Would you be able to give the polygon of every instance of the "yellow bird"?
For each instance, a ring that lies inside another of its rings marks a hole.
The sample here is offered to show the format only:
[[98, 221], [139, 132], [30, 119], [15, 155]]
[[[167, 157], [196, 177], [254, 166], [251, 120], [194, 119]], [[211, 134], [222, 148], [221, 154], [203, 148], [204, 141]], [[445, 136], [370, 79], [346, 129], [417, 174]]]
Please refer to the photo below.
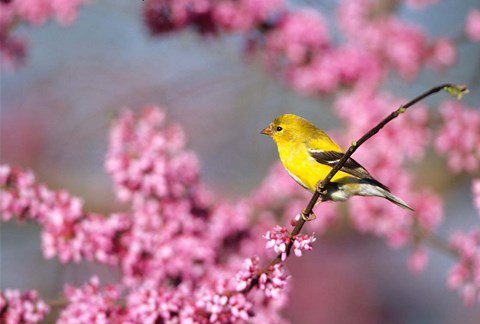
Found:
[[[316, 190], [317, 183], [325, 178], [338, 161], [343, 157], [344, 153], [338, 145], [323, 131], [304, 118], [291, 114], [285, 114], [274, 119], [261, 133], [272, 137], [277, 146], [281, 162], [291, 177], [302, 186], [312, 192]], [[340, 171], [336, 173], [326, 188], [326, 200], [344, 201], [353, 196], [375, 196], [382, 197], [406, 209], [414, 210], [401, 199], [391, 194], [389, 188], [372, 177], [366, 169], [350, 157]]]

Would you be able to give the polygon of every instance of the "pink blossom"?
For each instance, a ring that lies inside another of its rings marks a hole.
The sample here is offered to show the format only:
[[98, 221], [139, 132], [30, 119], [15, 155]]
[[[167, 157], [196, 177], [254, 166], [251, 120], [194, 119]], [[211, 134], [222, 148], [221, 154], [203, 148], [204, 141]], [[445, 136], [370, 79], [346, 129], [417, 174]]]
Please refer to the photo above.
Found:
[[[213, 198], [199, 182], [197, 160], [193, 154], [185, 149], [185, 135], [178, 125], [166, 125], [162, 111], [154, 107], [148, 107], [136, 116], [127, 111], [116, 120], [112, 129], [110, 147], [106, 165], [123, 191], [132, 205], [129, 211], [108, 216], [85, 212], [82, 201], [64, 191], [54, 191], [36, 183], [32, 173], [4, 166], [0, 167], [1, 203], [3, 219], [30, 219], [38, 221], [42, 227], [43, 250], [46, 257], [58, 256], [62, 262], [79, 261], [85, 259], [118, 266], [122, 276], [122, 283], [136, 294], [135, 290], [138, 286], [155, 288], [158, 304], [167, 309], [178, 307], [186, 311], [172, 317], [182, 320], [192, 319], [200, 312], [209, 318], [221, 318], [246, 321], [253, 303], [242, 296], [223, 298], [226, 292], [235, 290], [239, 283], [233, 279], [242, 259], [255, 253], [263, 257], [265, 249], [259, 249], [261, 234], [271, 216], [260, 222], [257, 227], [251, 225], [252, 206], [261, 202], [249, 199], [235, 203], [214, 202]], [[116, 308], [110, 314], [110, 309], [116, 305], [99, 286], [98, 281], [94, 280], [82, 288], [69, 288], [66, 292], [67, 296], [75, 296], [62, 318], [69, 318], [80, 308], [92, 301], [85, 298], [86, 292], [99, 298], [101, 307], [91, 314], [100, 318], [111, 315], [118, 319], [122, 312]], [[148, 314], [139, 306], [132, 305], [136, 312], [127, 313], [134, 319], [159, 317], [169, 318], [165, 312]], [[268, 317], [278, 309], [270, 306], [257, 306], [258, 314]], [[179, 295], [170, 293], [172, 280], [183, 287]], [[260, 305], [263, 299], [270, 297], [261, 294], [256, 297]], [[308, 242], [304, 241], [299, 248], [309, 249]], [[164, 182], [160, 190], [155, 182]], [[279, 288], [276, 296], [281, 296]]]
[[16, 10], [18, 15], [33, 24], [43, 24], [47, 19], [51, 13], [51, 0], [19, 0], [17, 1], [12, 1], [12, 4]]
[[[421, 68], [423, 63], [429, 58], [428, 53], [431, 46], [427, 43], [427, 39], [424, 31], [417, 27], [401, 20], [394, 16], [392, 12], [387, 11], [379, 13], [378, 2], [366, 0], [360, 1], [342, 1], [339, 7], [339, 24], [341, 29], [345, 34], [348, 39], [349, 43], [354, 44], [372, 53], [372, 54], [384, 69], [390, 67], [398, 71], [401, 77], [407, 80], [411, 80], [416, 77]], [[437, 53], [436, 60], [440, 59], [440, 62], [450, 62], [454, 59], [450, 49], [450, 55]], [[447, 45], [445, 43], [437, 45]], [[384, 41], [388, 38], [388, 42]]]
[[428, 256], [427, 251], [423, 248], [415, 248], [413, 252], [411, 253], [409, 261], [409, 267], [411, 271], [418, 272], [424, 270], [428, 262]]
[[89, 0], [16, 0], [14, 1], [10, 1], [7, 5], [2, 1], [2, 10], [7, 10], [11, 11], [10, 15], [13, 19], [14, 16], [31, 24], [40, 25], [44, 23], [54, 15], [60, 23], [64, 25], [67, 25], [71, 23], [75, 20], [77, 11], [82, 4], [89, 2]]
[[[110, 264], [117, 264], [119, 255], [124, 251], [124, 246], [119, 235], [127, 233], [131, 225], [129, 216], [125, 214], [115, 214], [108, 217], [96, 214], [80, 214], [80, 208], [77, 213], [78, 217], [71, 218], [71, 210], [65, 209], [57, 209], [49, 214], [43, 214], [40, 223], [43, 224], [43, 230], [41, 234], [44, 257], [51, 258], [57, 255], [62, 262], [79, 261], [83, 259], [94, 260]], [[50, 212], [46, 209], [45, 213]]]
[[328, 46], [329, 38], [327, 28], [323, 18], [317, 11], [311, 10], [302, 10], [304, 11], [292, 12], [284, 16], [278, 26], [274, 30], [267, 34], [266, 43], [268, 56], [277, 59], [283, 57], [287, 60], [287, 64], [299, 65], [307, 63], [311, 57], [318, 55]]
[[465, 27], [465, 33], [470, 40], [474, 42], [479, 42], [480, 40], [480, 10], [478, 9], [472, 9], [468, 14]]
[[415, 196], [412, 202], [412, 205], [415, 210], [415, 214], [414, 216], [416, 220], [417, 226], [420, 226], [423, 231], [427, 233], [433, 233], [438, 227], [441, 223], [443, 219], [443, 203], [441, 198], [437, 195], [432, 192], [425, 190], [422, 191], [416, 192]]
[[2, 67], [14, 68], [23, 62], [26, 56], [26, 41], [18, 37], [13, 34], [16, 27], [24, 22], [29, 24], [38, 26], [44, 24], [49, 18], [54, 17], [63, 25], [71, 24], [75, 20], [78, 9], [82, 4], [90, 0], [13, 0], [11, 1], [2, 1], [0, 4], [0, 58]]
[[114, 239], [121, 233], [127, 232], [130, 227], [129, 217], [124, 214], [116, 214], [109, 217], [97, 214], [91, 214], [83, 212], [83, 203], [81, 199], [72, 196], [65, 191], [51, 191], [46, 186], [36, 183], [33, 173], [19, 169], [13, 169], [5, 165], [0, 167], [0, 184], [1, 188], [0, 204], [3, 220], [7, 221], [15, 217], [19, 220], [30, 219], [35, 220], [42, 225], [42, 249], [45, 257], [51, 258], [57, 255], [62, 262], [79, 261], [83, 259], [95, 260], [111, 264], [118, 262], [118, 255], [123, 249], [122, 245]]
[[443, 120], [443, 124], [435, 140], [435, 147], [438, 153], [446, 157], [450, 170], [457, 173], [463, 170], [469, 172], [473, 172], [479, 168], [480, 152], [480, 146], [477, 144], [480, 143], [480, 113], [476, 110], [465, 106], [457, 101], [450, 100], [441, 104], [440, 109]]
[[365, 27], [367, 23], [367, 18], [372, 3], [368, 0], [359, 0], [357, 1], [342, 1], [337, 9], [337, 18], [340, 28], [342, 32], [348, 35], [352, 35], [356, 33], [361, 29]]
[[267, 232], [264, 236], [265, 239], [267, 239], [266, 247], [274, 249], [275, 253], [280, 253], [282, 261], [286, 260], [287, 254], [287, 247], [292, 239], [292, 248], [296, 256], [302, 256], [302, 250], [312, 250], [312, 243], [316, 240], [314, 236], [310, 236], [306, 234], [299, 234], [292, 237], [291, 238], [290, 233], [286, 228], [276, 225], [272, 230]]
[[54, 14], [57, 20], [63, 25], [70, 25], [75, 21], [77, 16], [77, 12], [82, 4], [87, 3], [93, 0], [51, 0], [51, 7]]
[[24, 292], [14, 289], [7, 289], [3, 291], [0, 291], [0, 322], [5, 324], [26, 323], [36, 323], [41, 322], [50, 311], [50, 307], [42, 300], [39, 299], [37, 292], [32, 290], [30, 291]]
[[221, 323], [248, 323], [253, 314], [252, 307], [253, 305], [245, 295], [241, 294], [234, 294], [231, 296], [227, 296], [206, 291], [205, 293], [199, 295], [195, 305], [198, 309], [200, 314], [205, 314], [205, 319], [212, 323], [216, 322]]
[[220, 25], [223, 30], [230, 31], [245, 31], [252, 27], [253, 23], [253, 16], [245, 14], [246, 8], [243, 7], [241, 1], [236, 2], [230, 1], [221, 1], [214, 7], [213, 12], [214, 18], [216, 22]]
[[181, 288], [177, 294], [172, 293], [160, 288], [156, 289], [152, 288], [142, 287], [130, 293], [127, 298], [127, 311], [126, 318], [134, 323], [147, 322], [152, 323], [161, 319], [165, 321], [171, 321], [176, 318], [175, 314], [179, 314], [183, 306], [183, 302], [181, 296]]
[[238, 291], [242, 291], [243, 290], [249, 286], [254, 276], [258, 274], [260, 271], [260, 265], [259, 258], [257, 257], [255, 258], [247, 258], [244, 262], [243, 267], [244, 269], [236, 275], [236, 285], [235, 289]]
[[261, 1], [253, 0], [243, 0], [241, 1], [221, 1], [215, 4], [213, 8], [213, 15], [215, 23], [219, 25], [224, 30], [232, 32], [239, 31], [246, 31], [255, 27], [263, 24], [267, 25], [277, 15], [285, 9], [285, 0], [265, 0]]
[[313, 247], [312, 246], [313, 242], [315, 242], [316, 238], [312, 235], [310, 236], [306, 234], [300, 235], [301, 234], [294, 236], [293, 245], [292, 247], [295, 254], [295, 255], [299, 257], [302, 256], [302, 250], [310, 251]]
[[473, 203], [480, 217], [480, 179], [478, 178], [477, 178], [472, 181], [472, 189], [473, 199]]
[[429, 5], [435, 4], [439, 2], [439, 0], [404, 0], [406, 4], [416, 9], [421, 9]]
[[458, 290], [463, 299], [466, 304], [471, 304], [479, 301], [480, 281], [480, 230], [473, 230], [467, 233], [461, 233], [459, 232], [452, 235], [450, 239], [450, 244], [459, 258], [450, 271], [447, 281], [450, 288]]
[[245, 8], [247, 12], [254, 17], [257, 23], [261, 23], [265, 22], [276, 14], [285, 10], [286, 8], [286, 0], [264, 0], [260, 1], [256, 0], [243, 0], [239, 1]]
[[273, 248], [276, 253], [281, 253], [282, 261], [286, 259], [287, 255], [287, 246], [290, 242], [290, 232], [284, 227], [277, 225], [271, 230], [267, 232], [264, 237], [267, 241], [266, 248]]
[[[196, 12], [196, 9], [209, 10], [202, 5], [199, 9], [197, 6], [200, 1], [182, 0], [178, 1], [166, 0], [151, 0], [146, 3], [144, 10], [145, 20], [149, 29], [152, 34], [159, 34], [172, 31], [183, 27], [188, 24], [189, 13], [188, 6], [190, 6], [192, 11]], [[208, 2], [202, 1], [204, 3], [208, 6]]]
[[[289, 85], [301, 93], [308, 95], [330, 93], [342, 86], [355, 86], [377, 88], [390, 69], [395, 69], [404, 78], [408, 80], [414, 79], [427, 61], [433, 68], [442, 68], [450, 65], [454, 62], [456, 54], [451, 42], [446, 39], [434, 40], [429, 45], [425, 32], [419, 28], [395, 17], [392, 12], [382, 9], [379, 3], [367, 0], [357, 1], [343, 1], [339, 6], [339, 24], [347, 42], [335, 44], [331, 42], [329, 33], [323, 18], [316, 10], [288, 8], [283, 0], [254, 1], [250, 0], [233, 1], [185, 0], [176, 1], [168, 0], [150, 0], [145, 7], [146, 23], [152, 33], [158, 35], [192, 26], [199, 34], [218, 35], [220, 30], [230, 33], [240, 32], [245, 34], [247, 48], [260, 51], [268, 68], [282, 78], [286, 78]], [[417, 4], [436, 1], [434, 0], [410, 1]]]
[[[0, 64], [3, 68], [13, 70], [20, 65], [23, 64], [26, 58], [26, 41], [22, 38], [17, 37], [12, 35], [8, 35], [0, 31]], [[0, 22], [0, 28], [4, 27]]]
[[193, 154], [183, 149], [185, 144], [185, 136], [182, 130], [176, 125], [164, 126], [164, 114], [155, 107], [151, 106], [145, 108], [141, 116], [136, 120], [131, 112], [125, 111], [114, 124], [110, 138], [110, 147], [105, 164], [107, 170], [113, 177], [117, 190], [117, 197], [124, 201], [132, 200], [137, 203], [141, 203], [147, 199], [154, 197], [163, 198], [171, 194], [182, 196], [188, 188], [187, 183], [195, 182], [198, 175], [198, 161]]
[[[409, 26], [399, 21], [393, 19], [384, 26], [386, 32], [385, 39], [389, 39], [388, 46], [383, 47], [383, 51], [387, 59], [392, 66], [397, 69], [400, 75], [407, 80], [411, 80], [416, 76], [419, 71], [427, 49], [426, 40], [423, 32], [419, 29], [412, 26]], [[383, 26], [379, 26], [380, 30]]]
[[375, 197], [352, 197], [349, 202], [350, 212], [354, 226], [361, 232], [367, 232], [385, 238], [393, 246], [399, 246], [404, 244], [409, 241], [410, 231], [413, 220], [407, 211], [383, 199]]
[[[363, 154], [368, 155], [367, 162], [376, 161], [380, 164], [391, 166], [390, 162], [397, 165], [407, 159], [418, 159], [422, 157], [430, 137], [430, 132], [427, 126], [429, 116], [427, 108], [421, 104], [408, 111], [399, 118], [393, 121], [381, 130], [380, 136], [373, 138], [365, 144], [365, 148], [356, 153], [355, 159]], [[338, 98], [334, 104], [335, 113], [347, 124], [348, 132], [345, 136], [350, 140], [357, 139], [396, 108], [400, 107], [404, 101], [387, 93], [375, 93], [368, 89], [359, 89]], [[375, 172], [369, 165], [365, 165], [370, 171]], [[376, 157], [377, 152], [380, 156]]]
[[289, 277], [286, 273], [282, 262], [277, 264], [269, 267], [268, 271], [262, 273], [259, 279], [259, 289], [265, 292], [265, 296], [273, 298], [278, 298], [280, 293], [284, 288], [287, 283]]
[[68, 305], [61, 311], [60, 316], [57, 322], [62, 324], [75, 322], [78, 323], [100, 323], [115, 322], [120, 319], [120, 307], [118, 303], [120, 297], [120, 293], [119, 289], [113, 286], [108, 286], [100, 288], [98, 277], [92, 277], [83, 287], [79, 288], [68, 286], [65, 289], [65, 295], [68, 301]]
[[428, 59], [428, 63], [434, 68], [441, 70], [451, 66], [456, 62], [457, 58], [456, 48], [455, 47], [451, 40], [444, 38], [438, 38], [432, 46], [430, 50], [430, 56]]

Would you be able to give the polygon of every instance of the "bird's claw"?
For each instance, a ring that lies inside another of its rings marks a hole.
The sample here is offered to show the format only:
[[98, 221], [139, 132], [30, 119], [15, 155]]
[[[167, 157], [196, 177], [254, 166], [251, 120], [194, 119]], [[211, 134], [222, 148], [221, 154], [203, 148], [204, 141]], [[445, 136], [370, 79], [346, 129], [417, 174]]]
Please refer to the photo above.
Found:
[[319, 196], [325, 197], [327, 194], [327, 190], [322, 184], [322, 182], [318, 182], [316, 185], [316, 191], [321, 195]]
[[301, 217], [304, 221], [308, 222], [309, 221], [315, 220], [317, 218], [314, 212], [313, 211], [308, 214], [304, 211], [301, 213]]

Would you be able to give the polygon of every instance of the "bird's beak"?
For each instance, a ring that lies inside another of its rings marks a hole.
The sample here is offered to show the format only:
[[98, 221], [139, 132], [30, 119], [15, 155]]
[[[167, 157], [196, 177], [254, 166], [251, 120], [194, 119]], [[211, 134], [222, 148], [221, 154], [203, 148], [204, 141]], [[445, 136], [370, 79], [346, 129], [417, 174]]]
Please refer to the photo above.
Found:
[[261, 131], [261, 134], [268, 135], [268, 136], [272, 135], [273, 132], [272, 131], [270, 127], [267, 127]]

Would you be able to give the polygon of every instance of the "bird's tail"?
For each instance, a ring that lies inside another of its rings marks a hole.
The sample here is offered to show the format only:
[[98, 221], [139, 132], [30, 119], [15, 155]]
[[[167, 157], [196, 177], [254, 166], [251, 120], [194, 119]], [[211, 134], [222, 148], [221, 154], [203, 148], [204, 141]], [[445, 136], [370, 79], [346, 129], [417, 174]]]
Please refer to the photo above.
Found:
[[364, 196], [376, 196], [385, 198], [390, 201], [403, 208], [413, 211], [414, 209], [411, 207], [404, 201], [390, 192], [389, 188], [383, 185], [377, 181], [369, 179], [368, 181], [358, 188], [356, 189], [354, 194]]
[[383, 197], [399, 206], [409, 210], [413, 211], [415, 210], [411, 207], [404, 201], [398, 197], [394, 195], [388, 191], [382, 188], [378, 188], [381, 193], [382, 193], [382, 197]]

